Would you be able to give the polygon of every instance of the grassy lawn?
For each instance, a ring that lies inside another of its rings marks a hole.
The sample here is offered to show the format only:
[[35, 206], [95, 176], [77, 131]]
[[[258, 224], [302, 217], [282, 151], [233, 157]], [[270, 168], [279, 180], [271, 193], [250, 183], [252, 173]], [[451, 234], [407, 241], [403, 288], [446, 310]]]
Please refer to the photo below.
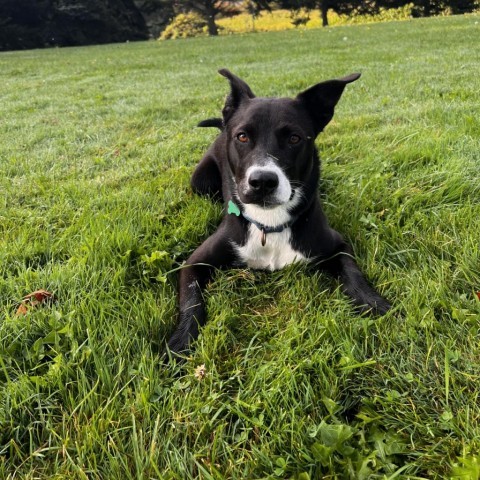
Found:
[[[258, 479], [480, 478], [480, 302], [477, 296], [480, 289], [480, 86], [478, 46], [480, 16], [465, 16], [313, 30], [0, 54], [1, 107], [0, 146], [0, 479]], [[191, 171], [216, 134], [213, 130], [195, 129], [196, 122], [219, 113], [228, 84], [215, 70], [224, 66], [246, 79], [257, 94], [289, 96], [319, 81], [360, 71], [364, 76], [346, 89], [333, 121], [317, 141], [323, 160], [322, 200], [332, 224], [352, 242], [363, 270], [396, 309], [377, 320], [357, 317], [337, 286], [328, 277], [312, 276], [299, 266], [271, 274], [242, 270], [219, 273], [207, 291], [209, 323], [179, 378], [159, 363], [162, 344], [174, 327], [176, 316], [176, 273], [172, 271], [214, 230], [221, 216], [221, 206], [193, 195], [188, 184]], [[56, 302], [15, 315], [21, 298], [39, 288], [55, 293]], [[208, 375], [200, 381], [193, 372], [203, 363]]]

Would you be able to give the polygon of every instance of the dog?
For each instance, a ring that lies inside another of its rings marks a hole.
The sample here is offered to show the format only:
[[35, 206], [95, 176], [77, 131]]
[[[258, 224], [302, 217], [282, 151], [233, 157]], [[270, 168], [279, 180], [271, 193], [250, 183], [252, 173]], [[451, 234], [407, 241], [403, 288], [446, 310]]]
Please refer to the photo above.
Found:
[[218, 72], [229, 80], [230, 88], [222, 112], [222, 117], [205, 120], [198, 126], [219, 128], [220, 133], [193, 172], [191, 186], [195, 193], [224, 199], [225, 214], [218, 229], [198, 247], [188, 259], [179, 274], [179, 314], [177, 327], [167, 344], [172, 356], [177, 358], [188, 350], [207, 320], [203, 292], [216, 270], [231, 267], [249, 268], [273, 271], [297, 262], [309, 263], [313, 268], [326, 271], [340, 280], [343, 291], [351, 300], [360, 313], [385, 314], [391, 307], [390, 303], [372, 288], [355, 262], [351, 248], [338, 232], [329, 227], [317, 194], [320, 175], [320, 162], [315, 142], [317, 136], [332, 119], [335, 107], [347, 85], [360, 77], [359, 73], [317, 84], [292, 98], [256, 98], [248, 84], [225, 68]]

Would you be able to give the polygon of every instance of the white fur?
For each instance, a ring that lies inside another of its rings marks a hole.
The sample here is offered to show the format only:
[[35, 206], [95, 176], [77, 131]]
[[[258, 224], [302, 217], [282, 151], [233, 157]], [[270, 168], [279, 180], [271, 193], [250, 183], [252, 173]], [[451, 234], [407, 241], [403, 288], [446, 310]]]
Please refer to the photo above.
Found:
[[[241, 246], [234, 244], [241, 261], [251, 268], [271, 271], [280, 269], [292, 263], [308, 261], [307, 257], [292, 248], [290, 243], [291, 229], [286, 227], [282, 232], [266, 234], [266, 245], [261, 245], [262, 233], [253, 223], [248, 226], [248, 236], [245, 245]], [[268, 208], [253, 204], [243, 204], [244, 211], [247, 216], [260, 224], [270, 227], [276, 227], [288, 223], [292, 218], [289, 211], [299, 204], [303, 195], [302, 188], [295, 189], [293, 197], [290, 182], [281, 168], [273, 161], [269, 159], [265, 164], [252, 166], [247, 171], [245, 177], [247, 179], [252, 172], [256, 170], [272, 171], [276, 173], [279, 179], [279, 184], [276, 192], [275, 199], [280, 205]]]
[[[292, 191], [289, 180], [281, 168], [273, 161], [269, 159], [265, 164], [259, 165], [255, 165], [248, 168], [245, 174], [245, 178], [248, 182], [248, 180], [253, 173], [258, 171], [275, 173], [277, 175], [279, 182], [278, 186], [275, 192], [275, 196], [274, 200], [280, 204], [288, 201], [291, 195]], [[245, 190], [248, 190], [248, 185], [247, 185]]]
[[295, 190], [293, 198], [280, 205], [269, 208], [264, 208], [258, 205], [252, 204], [243, 204], [244, 211], [248, 217], [265, 226], [274, 227], [282, 225], [289, 222], [291, 218], [289, 211], [299, 204], [303, 194], [301, 189], [299, 188]]
[[255, 225], [251, 224], [249, 226], [247, 242], [244, 246], [234, 245], [242, 262], [251, 268], [271, 271], [281, 269], [287, 265], [301, 261], [304, 262], [308, 260], [305, 256], [291, 247], [290, 243], [291, 233], [291, 229], [287, 228], [281, 232], [277, 233], [268, 233], [266, 236], [266, 243], [263, 247], [261, 243], [262, 233]]

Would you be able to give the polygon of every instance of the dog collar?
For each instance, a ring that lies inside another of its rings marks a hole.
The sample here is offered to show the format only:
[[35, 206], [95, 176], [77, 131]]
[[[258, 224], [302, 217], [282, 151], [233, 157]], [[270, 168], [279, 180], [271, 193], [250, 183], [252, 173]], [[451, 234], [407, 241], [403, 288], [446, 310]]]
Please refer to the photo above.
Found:
[[279, 233], [288, 228], [298, 219], [293, 217], [289, 222], [273, 227], [264, 225], [256, 221], [241, 211], [239, 207], [231, 200], [229, 200], [227, 214], [233, 214], [237, 216], [242, 215], [245, 220], [254, 225], [262, 232], [261, 241], [262, 246], [265, 246], [266, 242], [266, 235], [269, 233]]

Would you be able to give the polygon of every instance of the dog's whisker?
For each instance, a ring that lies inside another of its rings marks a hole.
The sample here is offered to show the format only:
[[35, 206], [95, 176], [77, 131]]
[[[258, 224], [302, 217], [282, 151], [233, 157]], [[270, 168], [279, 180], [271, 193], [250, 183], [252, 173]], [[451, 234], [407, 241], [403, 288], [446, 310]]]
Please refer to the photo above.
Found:
[[295, 187], [302, 187], [306, 186], [306, 182], [303, 182], [299, 180], [290, 180], [290, 184]]

